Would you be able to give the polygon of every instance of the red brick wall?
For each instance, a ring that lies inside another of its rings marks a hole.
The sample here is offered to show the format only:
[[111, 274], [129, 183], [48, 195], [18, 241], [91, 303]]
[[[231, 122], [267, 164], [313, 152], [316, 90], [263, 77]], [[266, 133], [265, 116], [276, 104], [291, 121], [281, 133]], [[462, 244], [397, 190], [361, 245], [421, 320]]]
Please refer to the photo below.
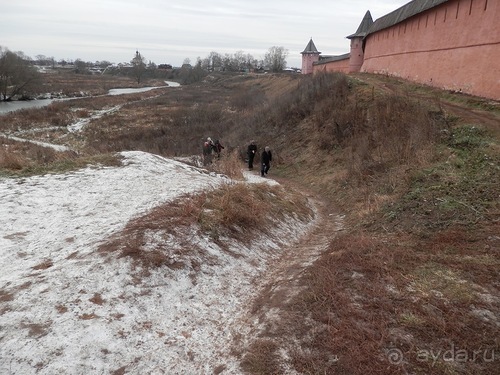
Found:
[[358, 72], [360, 71], [364, 61], [363, 42], [363, 38], [357, 37], [350, 40], [350, 53], [349, 72]]
[[371, 34], [367, 37], [362, 72], [385, 73], [447, 89], [456, 90], [471, 94], [500, 100], [500, 0], [453, 0], [422, 13], [390, 28]]
[[309, 54], [311, 53], [304, 53], [302, 57], [302, 71], [301, 69], [302, 74], [308, 74], [313, 73], [313, 63], [318, 61], [319, 59], [319, 53]]
[[349, 61], [350, 63], [349, 57], [345, 59], [332, 62], [324, 63], [316, 65], [313, 66], [313, 73], [322, 72], [336, 72], [349, 73]]

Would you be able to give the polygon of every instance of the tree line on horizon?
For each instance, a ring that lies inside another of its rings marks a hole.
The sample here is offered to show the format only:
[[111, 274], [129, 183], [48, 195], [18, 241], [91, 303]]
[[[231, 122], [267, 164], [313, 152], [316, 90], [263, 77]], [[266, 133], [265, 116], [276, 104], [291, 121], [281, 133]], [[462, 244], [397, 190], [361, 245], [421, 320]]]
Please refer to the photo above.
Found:
[[63, 59], [58, 61], [53, 57], [38, 55], [33, 59], [20, 51], [14, 52], [0, 45], [0, 101], [9, 101], [16, 97], [29, 98], [29, 89], [40, 77], [37, 66], [55, 68], [59, 66], [72, 68], [75, 73], [82, 74], [89, 74], [96, 70], [102, 74], [127, 75], [133, 77], [139, 84], [143, 78], [160, 78], [161, 74], [165, 78], [178, 80], [185, 85], [201, 80], [209, 71], [231, 72], [263, 71], [278, 72], [283, 71], [286, 67], [287, 62], [288, 50], [281, 46], [270, 47], [262, 60], [256, 59], [250, 54], [239, 51], [233, 54], [222, 54], [215, 51], [210, 52], [205, 58], [197, 58], [195, 64], [191, 65], [190, 59], [186, 58], [180, 68], [174, 68], [169, 64], [156, 65], [153, 61], [149, 61], [137, 51], [128, 65], [121, 64], [117, 65], [105, 60], [93, 62], [86, 62], [80, 59], [70, 61]]

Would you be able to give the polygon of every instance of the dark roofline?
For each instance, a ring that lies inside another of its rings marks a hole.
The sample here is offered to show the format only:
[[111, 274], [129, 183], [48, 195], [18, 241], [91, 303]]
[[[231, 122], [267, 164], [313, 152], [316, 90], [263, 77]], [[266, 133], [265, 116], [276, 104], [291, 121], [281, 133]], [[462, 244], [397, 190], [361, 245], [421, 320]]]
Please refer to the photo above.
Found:
[[312, 39], [312, 37], [309, 42], [305, 48], [303, 52], [300, 53], [302, 54], [318, 54], [322, 53], [318, 51]]
[[[442, 4], [450, 0], [412, 0], [409, 3], [382, 17], [373, 22], [370, 11], [367, 11], [355, 34], [346, 37], [350, 39], [356, 37], [366, 38], [368, 35], [395, 25], [418, 14]], [[350, 53], [336, 56], [320, 56], [319, 61], [313, 63], [313, 65], [319, 65], [350, 58]], [[321, 54], [317, 50], [311, 38], [311, 39], [305, 49], [301, 54], [308, 53], [316, 53]]]
[[363, 19], [356, 32], [355, 33], [348, 36], [345, 38], [351, 39], [356, 37], [360, 37], [364, 38], [367, 34], [369, 30], [373, 23], [373, 20], [370, 11], [367, 11]]
[[413, 0], [407, 4], [384, 16], [376, 20], [371, 26], [367, 34], [368, 35], [395, 25], [403, 21], [427, 10], [435, 7], [450, 0]]
[[345, 60], [350, 58], [350, 53], [346, 53], [346, 54], [334, 56], [321, 56], [319, 61], [313, 63], [313, 65], [319, 65], [337, 61]]

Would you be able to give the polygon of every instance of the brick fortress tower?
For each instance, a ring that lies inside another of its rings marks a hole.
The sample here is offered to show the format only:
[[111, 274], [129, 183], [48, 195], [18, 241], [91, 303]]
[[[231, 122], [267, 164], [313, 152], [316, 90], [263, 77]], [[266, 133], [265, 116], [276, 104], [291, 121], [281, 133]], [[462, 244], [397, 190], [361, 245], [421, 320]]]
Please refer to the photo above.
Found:
[[369, 30], [371, 25], [373, 24], [373, 20], [370, 11], [367, 11], [360, 25], [355, 33], [347, 37], [350, 41], [350, 50], [349, 73], [360, 71], [364, 61], [364, 48], [363, 41]]
[[319, 61], [319, 58], [321, 53], [317, 49], [312, 39], [312, 37], [303, 52], [301, 52], [302, 56], [302, 74], [309, 74], [313, 73], [313, 63]]

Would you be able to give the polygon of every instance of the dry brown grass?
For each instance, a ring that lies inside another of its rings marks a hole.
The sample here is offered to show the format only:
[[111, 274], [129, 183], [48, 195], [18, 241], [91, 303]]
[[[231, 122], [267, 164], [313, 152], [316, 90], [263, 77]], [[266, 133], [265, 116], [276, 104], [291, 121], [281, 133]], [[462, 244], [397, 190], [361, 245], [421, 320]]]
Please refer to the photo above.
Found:
[[0, 147], [0, 176], [26, 176], [50, 173], [62, 173], [92, 165], [121, 166], [121, 156], [114, 154], [100, 154], [92, 156], [78, 154], [73, 151], [57, 151], [52, 148], [27, 141], [23, 141], [0, 137], [2, 144]]
[[[101, 154], [127, 150], [139, 150], [171, 157], [201, 154], [202, 141], [208, 136], [221, 140], [227, 154], [232, 155], [235, 149], [243, 156], [248, 141], [257, 136], [258, 142], [263, 144], [267, 135], [263, 133], [261, 140], [259, 127], [265, 126], [264, 118], [256, 118], [251, 114], [269, 108], [269, 101], [284, 94], [288, 89], [297, 86], [298, 78], [291, 75], [282, 78], [275, 76], [252, 76], [222, 75], [213, 79], [211, 83], [149, 91], [131, 95], [99, 96], [56, 102], [44, 108], [18, 111], [2, 116], [0, 132], [36, 141], [67, 145], [75, 152], [73, 157], [84, 158]], [[93, 94], [102, 94], [112, 87], [130, 87], [130, 80], [103, 76], [63, 75], [47, 75], [47, 91], [64, 91], [71, 92], [78, 86], [81, 91]], [[53, 150], [40, 147], [37, 151], [38, 158], [33, 157], [28, 149], [21, 149], [17, 153], [12, 149], [8, 150], [9, 158], [0, 167], [7, 175], [28, 165], [35, 171], [53, 160]], [[66, 127], [83, 119], [90, 120], [82, 132], [69, 133]], [[248, 100], [255, 101], [255, 92], [261, 93], [258, 97], [262, 106], [249, 105]], [[145, 85], [159, 85], [163, 82], [150, 82]], [[104, 116], [99, 114], [108, 111]]]
[[[486, 312], [492, 316], [500, 309], [500, 304], [484, 298], [481, 293], [485, 293], [484, 287], [494, 294], [494, 275], [500, 264], [498, 260], [491, 264], [492, 249], [479, 250], [476, 246], [485, 239], [481, 236], [471, 237], [453, 230], [416, 243], [411, 235], [386, 236], [382, 237], [360, 232], [349, 233], [332, 242], [330, 250], [309, 269], [303, 280], [307, 291], [285, 308], [287, 318], [280, 323], [283, 327], [273, 331], [272, 344], [261, 348], [250, 347], [247, 358], [259, 358], [263, 363], [278, 356], [280, 347], [289, 353], [290, 363], [297, 372], [305, 374], [405, 374], [409, 373], [424, 374], [472, 374], [495, 373], [498, 364], [490, 358], [500, 349], [495, 326], [498, 322], [486, 319], [471, 310]], [[486, 257], [490, 261], [471, 268], [465, 253], [479, 260]], [[248, 367], [249, 374], [268, 374], [257, 367]], [[444, 262], [442, 248], [447, 248], [448, 258]], [[437, 358], [424, 357], [432, 352]], [[401, 355], [401, 362], [395, 359], [394, 355]], [[455, 356], [453, 360], [447, 360], [451, 355]]]
[[275, 375], [282, 374], [283, 370], [280, 364], [280, 359], [277, 353], [278, 346], [273, 340], [256, 340], [249, 349], [248, 353], [244, 357], [241, 362], [242, 369], [249, 373], [259, 375]]
[[111, 372], [111, 375], [125, 375], [127, 370], [127, 366], [123, 366], [118, 369]]
[[53, 266], [53, 262], [51, 259], [47, 259], [41, 262], [41, 263], [37, 265], [32, 267], [32, 269], [37, 270], [44, 270], [49, 268]]
[[209, 168], [219, 173], [225, 174], [232, 179], [237, 180], [243, 180], [242, 165], [240, 154], [238, 150], [223, 150], [219, 158], [214, 157], [213, 161], [213, 165]]
[[22, 323], [20, 328], [27, 329], [28, 329], [28, 334], [30, 337], [37, 338], [47, 335], [52, 324], [51, 320], [49, 322], [41, 324], [42, 323]]
[[90, 320], [97, 319], [100, 317], [94, 313], [85, 313], [78, 316], [78, 318], [82, 320]]
[[[233, 256], [239, 256], [230, 249], [230, 242], [236, 239], [241, 242], [248, 243], [260, 232], [270, 233], [275, 220], [283, 221], [290, 217], [297, 217], [305, 221], [312, 215], [307, 200], [295, 192], [285, 192], [281, 187], [264, 184], [249, 185], [238, 183], [227, 183], [214, 190], [187, 196], [155, 208], [145, 216], [132, 220], [118, 236], [99, 248], [102, 253], [117, 253], [122, 257], [129, 257], [138, 265], [143, 267], [142, 271], [148, 274], [149, 270], [160, 267], [168, 267], [172, 269], [189, 268], [197, 272], [200, 260], [210, 263], [214, 261], [200, 246], [189, 240], [194, 236], [207, 235], [223, 249]], [[148, 238], [153, 233], [162, 239], [151, 242]]]
[[[456, 128], [457, 118], [436, 106], [434, 92], [430, 101], [423, 101], [420, 90], [416, 102], [408, 92], [403, 95], [382, 93], [375, 87], [368, 88], [360, 85], [361, 91], [333, 91], [326, 97], [336, 108], [320, 100], [307, 118], [290, 131], [280, 149], [287, 164], [278, 172], [303, 183], [317, 191], [346, 213], [347, 234], [332, 241], [330, 251], [309, 268], [303, 280], [306, 291], [292, 303], [283, 307], [282, 321], [271, 337], [261, 333], [260, 339], [271, 339], [277, 346], [259, 356], [273, 358], [283, 349], [292, 357], [288, 364], [302, 374], [470, 374], [495, 373], [498, 362], [490, 358], [500, 350], [497, 337], [500, 308], [497, 284], [499, 262], [494, 259], [499, 236], [491, 235], [498, 230], [498, 188], [494, 186], [498, 178], [498, 139], [492, 140], [476, 129]], [[447, 351], [456, 356], [451, 361], [442, 356]], [[394, 356], [401, 354], [403, 361], [399, 363]], [[492, 114], [485, 114], [486, 122]]]
[[55, 308], [59, 314], [63, 314], [67, 312], [68, 312], [68, 307], [64, 306], [65, 305], [58, 304]]
[[38, 90], [40, 94], [50, 93], [57, 98], [59, 96], [74, 97], [104, 95], [111, 89], [116, 88], [130, 88], [139, 87], [160, 86], [165, 84], [163, 79], [147, 79], [138, 84], [135, 79], [122, 76], [103, 75], [75, 74], [72, 72], [67, 72], [59, 71], [59, 74], [52, 74], [44, 75], [42, 83]]
[[11, 170], [19, 170], [26, 166], [26, 160], [23, 156], [12, 151], [12, 147], [10, 150], [6, 147], [0, 149], [0, 168]]
[[[499, 162], [498, 131], [498, 106], [483, 105], [478, 98], [472, 101], [390, 78], [358, 74], [354, 80], [339, 74], [309, 76], [215, 76], [203, 84], [124, 98], [87, 98], [38, 112], [10, 114], [0, 131], [27, 130], [38, 127], [64, 126], [78, 118], [91, 116], [94, 111], [121, 105], [121, 110], [92, 121], [82, 134], [68, 139], [83, 156], [132, 149], [172, 156], [200, 154], [202, 140], [209, 136], [223, 140], [225, 156], [210, 166], [237, 179], [247, 141], [255, 138], [259, 147], [269, 143], [274, 152], [273, 173], [296, 181], [321, 196], [346, 215], [346, 234], [333, 242], [328, 252], [309, 268], [301, 280], [306, 292], [284, 308], [281, 326], [273, 330], [275, 337], [261, 336], [243, 356], [246, 372], [257, 374], [281, 373], [281, 348], [289, 351], [291, 367], [304, 374], [496, 374], [498, 362], [482, 357], [445, 361], [442, 353], [453, 348], [455, 355], [484, 350], [499, 352], [498, 329], [500, 311], [498, 285], [499, 212], [498, 199]], [[307, 207], [299, 196], [287, 197], [269, 189], [241, 191], [239, 186], [229, 185], [212, 193], [191, 196], [164, 206], [130, 223], [120, 237], [103, 246], [102, 251], [113, 251], [132, 258], [145, 269], [161, 266], [199, 268], [196, 248], [186, 242], [172, 253], [160, 246], [145, 249], [146, 233], [158, 230], [166, 240], [195, 226], [224, 248], [223, 238], [236, 235], [242, 241], [253, 239], [261, 225], [251, 213], [281, 218], [295, 211], [306, 217]], [[42, 165], [55, 157], [39, 149], [40, 157], [34, 157], [29, 149], [15, 149], [8, 143], [3, 170], [28, 165]], [[403, 362], [394, 361], [394, 353], [404, 356]], [[254, 228], [241, 236], [241, 226]], [[495, 130], [487, 134], [477, 129]]]
[[94, 296], [88, 300], [91, 302], [98, 305], [102, 305], [105, 301], [102, 297], [100, 293], [94, 293]]
[[10, 292], [5, 292], [7, 291], [0, 290], [0, 302], [4, 303], [7, 302], [14, 300], [14, 294]]

